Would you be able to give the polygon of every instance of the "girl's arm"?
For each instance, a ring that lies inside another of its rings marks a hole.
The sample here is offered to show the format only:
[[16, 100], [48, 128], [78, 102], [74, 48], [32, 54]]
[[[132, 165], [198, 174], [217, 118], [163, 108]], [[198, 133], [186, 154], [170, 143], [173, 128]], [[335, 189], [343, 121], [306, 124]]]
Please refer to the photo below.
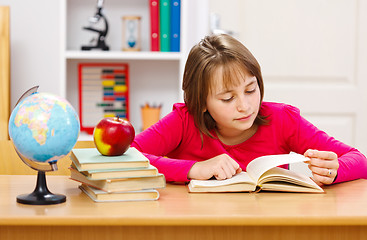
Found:
[[159, 172], [164, 174], [167, 181], [188, 181], [187, 174], [191, 167], [196, 161], [180, 159], [167, 158], [166, 156], [178, 147], [183, 138], [185, 129], [182, 113], [175, 108], [174, 110], [155, 124], [146, 130], [135, 136], [135, 138], [131, 146], [136, 148], [144, 154], [149, 159], [151, 164], [157, 168]]
[[[313, 174], [317, 181], [326, 184], [348, 181], [361, 178], [367, 178], [367, 160], [365, 156], [356, 149], [345, 144], [328, 135], [317, 128], [301, 116], [298, 109], [287, 105], [284, 110], [287, 116], [282, 126], [288, 126], [283, 128], [284, 136], [287, 142], [290, 147], [290, 151], [294, 151], [299, 153], [308, 155], [311, 152], [316, 155], [312, 156], [318, 160], [313, 163], [318, 168], [313, 168]], [[332, 158], [333, 152], [337, 158], [337, 164], [331, 162]], [[327, 178], [333, 178], [331, 183]], [[324, 177], [321, 178], [315, 175], [321, 175]], [[331, 169], [331, 174], [329, 174], [329, 169]], [[317, 151], [310, 151], [312, 150], [319, 150]]]

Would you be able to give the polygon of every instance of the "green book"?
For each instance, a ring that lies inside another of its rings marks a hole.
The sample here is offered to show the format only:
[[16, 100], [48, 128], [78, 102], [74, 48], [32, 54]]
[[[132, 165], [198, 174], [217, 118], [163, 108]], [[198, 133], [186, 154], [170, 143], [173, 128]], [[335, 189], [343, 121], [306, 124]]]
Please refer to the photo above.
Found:
[[139, 201], [158, 200], [159, 196], [159, 192], [157, 190], [153, 189], [146, 190], [132, 191], [115, 192], [109, 193], [95, 188], [84, 184], [83, 184], [78, 187], [95, 202], [106, 202], [127, 201]]
[[[85, 175], [88, 179], [93, 180], [111, 179], [118, 178], [135, 177], [154, 176], [158, 175], [158, 169], [151, 165], [147, 166], [149, 167], [143, 168], [120, 168], [92, 170], [82, 171], [80, 172]], [[77, 169], [74, 163], [73, 162], [71, 167], [77, 170]]]
[[170, 21], [170, 16], [171, 12], [170, 5], [170, 0], [160, 0], [159, 5], [159, 9], [160, 17], [159, 15], [160, 27], [160, 51], [165, 52], [169, 52], [170, 50], [170, 30], [171, 26]]
[[146, 168], [150, 165], [148, 159], [140, 152], [135, 148], [129, 148], [123, 155], [119, 156], [105, 156], [99, 153], [99, 151], [95, 148], [82, 148], [78, 149], [73, 149], [70, 155], [72, 161], [78, 171], [101, 170], [101, 169], [134, 168]]
[[113, 179], [93, 180], [88, 179], [85, 175], [75, 169], [70, 168], [71, 175], [70, 176], [71, 179], [85, 184], [104, 191], [107, 192], [131, 191], [140, 190], [162, 188], [166, 187], [166, 183], [165, 178], [163, 174], [159, 174], [155, 176], [135, 177], [117, 178]]

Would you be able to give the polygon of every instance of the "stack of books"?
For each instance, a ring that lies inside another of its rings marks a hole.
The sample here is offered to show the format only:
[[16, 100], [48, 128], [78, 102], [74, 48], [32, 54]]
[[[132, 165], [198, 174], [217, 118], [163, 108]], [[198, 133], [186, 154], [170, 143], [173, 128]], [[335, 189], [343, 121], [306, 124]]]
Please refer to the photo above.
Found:
[[135, 148], [129, 148], [122, 156], [104, 156], [100, 154], [96, 148], [82, 148], [78, 149], [73, 149], [70, 155], [72, 163], [70, 167], [71, 174], [70, 178], [81, 183], [80, 188], [86, 194], [93, 200], [97, 202], [120, 201], [128, 201], [157, 200], [159, 197], [159, 193], [156, 189], [165, 187], [166, 183], [164, 175], [159, 173], [157, 169], [149, 163], [149, 160], [140, 152]]

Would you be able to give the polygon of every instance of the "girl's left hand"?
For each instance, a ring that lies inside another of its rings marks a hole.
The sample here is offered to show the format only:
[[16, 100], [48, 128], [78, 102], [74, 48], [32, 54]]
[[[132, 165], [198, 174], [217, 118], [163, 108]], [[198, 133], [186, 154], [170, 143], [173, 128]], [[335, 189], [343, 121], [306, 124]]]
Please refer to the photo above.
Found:
[[309, 149], [303, 155], [310, 158], [310, 161], [306, 161], [310, 170], [312, 171], [313, 179], [318, 185], [328, 185], [333, 183], [337, 175], [337, 171], [339, 167], [338, 158], [337, 154], [333, 152], [329, 151], [321, 151]]

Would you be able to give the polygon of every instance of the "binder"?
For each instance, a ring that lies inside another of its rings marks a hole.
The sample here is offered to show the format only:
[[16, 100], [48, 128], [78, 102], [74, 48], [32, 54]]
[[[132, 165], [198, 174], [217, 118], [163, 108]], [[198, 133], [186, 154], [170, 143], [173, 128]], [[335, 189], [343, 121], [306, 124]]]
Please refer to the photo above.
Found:
[[151, 51], [159, 51], [160, 46], [159, 41], [160, 38], [159, 33], [159, 0], [150, 0], [150, 7], [151, 33]]
[[181, 15], [180, 17], [181, 5], [181, 0], [171, 0], [171, 23], [170, 42], [170, 51], [173, 52], [179, 52], [180, 50], [180, 22]]
[[170, 11], [171, 13], [170, 6], [170, 0], [160, 0], [159, 5], [160, 14], [159, 18], [160, 22], [160, 51], [165, 52], [169, 52], [170, 50]]

